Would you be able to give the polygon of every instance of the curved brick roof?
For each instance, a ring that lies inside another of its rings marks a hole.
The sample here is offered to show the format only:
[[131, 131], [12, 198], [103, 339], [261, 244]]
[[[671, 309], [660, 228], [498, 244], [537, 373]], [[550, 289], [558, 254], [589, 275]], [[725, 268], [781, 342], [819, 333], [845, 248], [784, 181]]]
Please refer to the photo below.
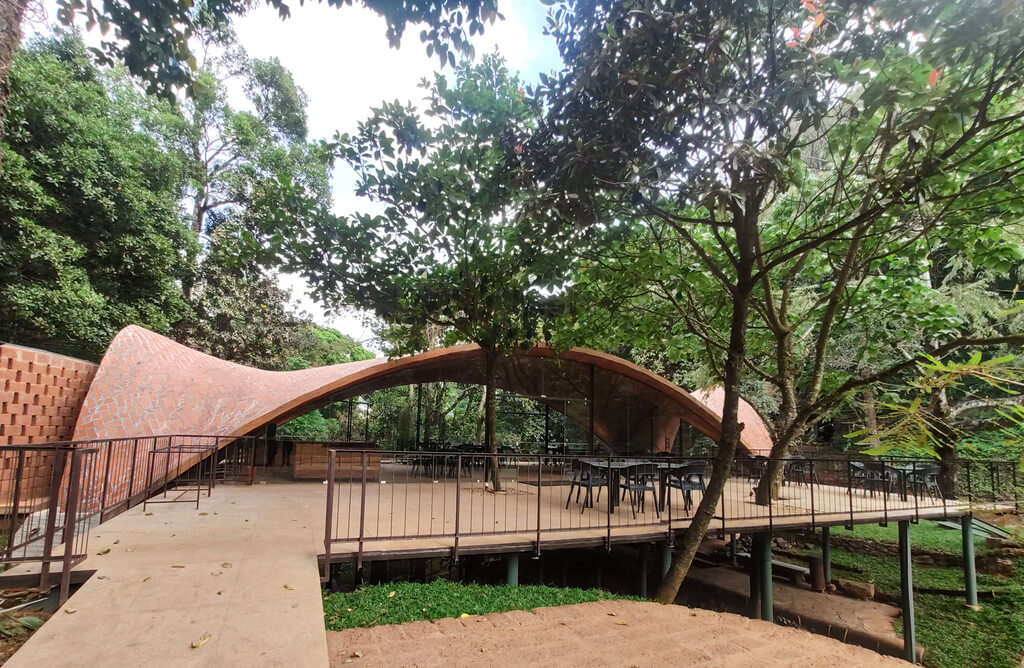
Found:
[[[483, 383], [482, 351], [475, 345], [452, 346], [394, 360], [382, 358], [288, 372], [265, 371], [231, 363], [196, 351], [143, 328], [131, 325], [120, 331], [108, 348], [82, 406], [74, 435], [75, 440], [168, 434], [241, 435], [258, 431], [270, 423], [281, 423], [323, 405], [383, 388], [423, 382], [442, 381]], [[589, 368], [594, 367], [595, 409], [595, 434], [608, 444], [637, 443], [661, 451], [673, 439], [682, 419], [714, 439], [720, 435], [720, 413], [668, 380], [618, 357], [578, 347], [557, 353], [544, 346], [517, 353], [499, 367], [498, 387], [536, 398], [586, 426], [589, 410], [581, 399], [589, 389]], [[771, 441], [759, 418], [755, 426], [741, 411], [746, 426], [742, 443], [749, 451], [770, 451]]]

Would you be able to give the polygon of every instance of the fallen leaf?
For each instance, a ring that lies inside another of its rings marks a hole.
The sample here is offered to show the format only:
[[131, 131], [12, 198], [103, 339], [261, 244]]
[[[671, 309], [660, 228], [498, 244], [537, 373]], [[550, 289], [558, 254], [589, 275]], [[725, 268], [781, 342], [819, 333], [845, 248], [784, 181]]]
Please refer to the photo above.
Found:
[[293, 587], [292, 587], [287, 584], [283, 585], [283, 587], [287, 590], [293, 590]]
[[616, 616], [616, 613], [612, 612], [608, 612], [607, 615], [610, 616]]
[[105, 555], [111, 552], [111, 548], [105, 548], [96, 553], [98, 554], [96, 555]]
[[218, 576], [222, 574], [222, 571], [217, 571], [215, 572], [211, 572], [211, 575], [214, 576]]
[[145, 516], [152, 516], [153, 514], [153, 512], [149, 512], [145, 513]]
[[117, 539], [112, 543], [115, 545], [119, 544], [121, 540]]
[[396, 591], [392, 591], [386, 596], [389, 598], [393, 598], [395, 597], [397, 592]]
[[205, 512], [201, 512], [200, 511], [199, 516], [206, 516], [210, 513]]
[[207, 632], [202, 635], [198, 640], [191, 643], [191, 648], [199, 648], [208, 643], [212, 636]]
[[170, 567], [174, 568], [178, 568], [181, 569], [185, 568], [185, 565], [179, 564], [174, 564]]
[[467, 613], [462, 613], [460, 616], [460, 618], [465, 619], [463, 618], [468, 618], [471, 616]]
[[65, 608], [64, 611], [67, 614], [73, 614], [77, 612], [77, 609], [73, 608]]
[[618, 625], [622, 625], [625, 626], [629, 624], [625, 621], [621, 621], [617, 622]]
[[97, 579], [102, 580], [108, 579], [108, 577], [103, 575], [99, 575], [98, 574]]
[[231, 568], [232, 566], [231, 562], [223, 562], [221, 565], [222, 568]]
[[351, 655], [352, 658], [361, 658], [363, 655], [361, 651], [354, 651]]
[[220, 591], [216, 592], [218, 596], [222, 595], [223, 593], [223, 591]]
[[143, 578], [142, 582], [145, 582], [152, 578], [150, 577], [152, 576], [148, 576], [144, 578]]

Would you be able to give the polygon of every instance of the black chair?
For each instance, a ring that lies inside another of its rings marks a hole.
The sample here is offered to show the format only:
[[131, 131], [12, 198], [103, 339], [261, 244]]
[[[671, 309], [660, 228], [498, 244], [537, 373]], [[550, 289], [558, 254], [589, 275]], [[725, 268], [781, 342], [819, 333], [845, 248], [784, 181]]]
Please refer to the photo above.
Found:
[[876, 491], [885, 494], [891, 493], [900, 476], [894, 475], [895, 469], [881, 462], [850, 462], [852, 477], [851, 484], [855, 487], [860, 486], [874, 496]]
[[660, 518], [660, 507], [656, 500], [658, 492], [655, 482], [659, 474], [657, 464], [651, 463], [643, 463], [630, 466], [625, 470], [625, 483], [622, 490], [623, 498], [629, 493], [634, 520], [639, 506], [641, 514], [645, 512], [645, 503], [647, 491], [654, 494], [656, 515]]
[[581, 509], [581, 515], [584, 509], [594, 505], [593, 488], [598, 487], [597, 500], [599, 502], [601, 489], [609, 485], [608, 473], [600, 467], [595, 466], [584, 461], [579, 461], [580, 468], [574, 472], [565, 508], [568, 509], [574, 489], [576, 490], [576, 503], [580, 504], [580, 497], [582, 490], [586, 488], [586, 492]]
[[817, 474], [809, 460], [792, 460], [785, 464], [784, 481], [787, 481], [802, 484], [818, 484], [818, 479]]
[[668, 497], [672, 488], [680, 489], [684, 495], [684, 508], [687, 513], [693, 508], [692, 491], [706, 492], [706, 484], [705, 479], [707, 474], [708, 462], [704, 461], [683, 464], [679, 466], [670, 467], [668, 475], [668, 482], [666, 493]]
[[940, 465], [929, 463], [921, 463], [903, 469], [906, 485], [915, 496], [920, 496], [922, 490], [932, 499], [943, 498], [938, 478], [940, 473]]

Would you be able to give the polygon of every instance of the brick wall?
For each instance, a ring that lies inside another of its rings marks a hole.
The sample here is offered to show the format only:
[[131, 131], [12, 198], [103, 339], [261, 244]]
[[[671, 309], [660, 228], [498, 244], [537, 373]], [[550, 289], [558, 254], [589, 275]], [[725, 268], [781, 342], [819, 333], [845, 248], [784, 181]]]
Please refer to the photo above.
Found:
[[97, 369], [96, 364], [48, 352], [5, 343], [0, 345], [0, 445], [19, 445], [71, 439], [83, 400]]
[[[0, 344], [0, 445], [23, 445], [71, 439], [83, 400], [96, 371], [97, 365], [70, 357], [10, 344]], [[53, 455], [40, 452], [0, 454], [0, 506], [9, 507], [13, 497], [14, 479], [21, 459], [22, 481], [19, 502], [19, 511], [29, 512], [47, 496], [52, 475]]]

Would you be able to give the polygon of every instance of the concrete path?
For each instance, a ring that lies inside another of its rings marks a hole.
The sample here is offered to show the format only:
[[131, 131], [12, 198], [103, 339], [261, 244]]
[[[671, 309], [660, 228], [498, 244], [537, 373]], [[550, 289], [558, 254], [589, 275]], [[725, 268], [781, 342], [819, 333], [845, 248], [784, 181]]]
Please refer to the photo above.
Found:
[[445, 619], [328, 633], [331, 666], [411, 666], [448, 668], [452, 666], [617, 666], [721, 666], [731, 668], [834, 666], [907, 666], [906, 662], [810, 633], [726, 613], [632, 601], [606, 601], [576, 605], [471, 617], [463, 619]]
[[[98, 571], [4, 666], [8, 668], [57, 668], [67, 666], [277, 666], [326, 668], [328, 661], [316, 556], [322, 550], [325, 489], [322, 484], [219, 486], [210, 498], [202, 497], [200, 510], [188, 503], [139, 506], [92, 530], [88, 558], [80, 568]], [[208, 634], [209, 640], [196, 649], [191, 646]]]

